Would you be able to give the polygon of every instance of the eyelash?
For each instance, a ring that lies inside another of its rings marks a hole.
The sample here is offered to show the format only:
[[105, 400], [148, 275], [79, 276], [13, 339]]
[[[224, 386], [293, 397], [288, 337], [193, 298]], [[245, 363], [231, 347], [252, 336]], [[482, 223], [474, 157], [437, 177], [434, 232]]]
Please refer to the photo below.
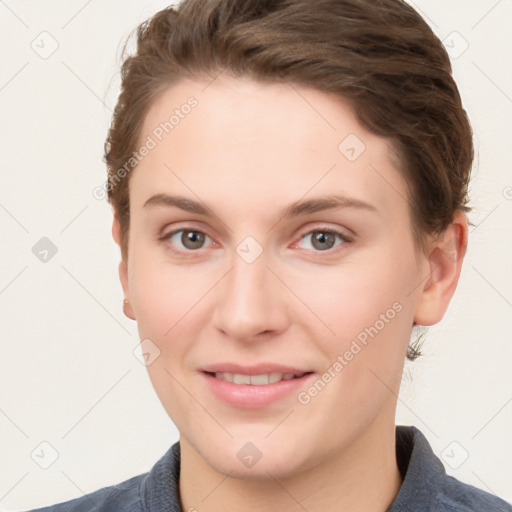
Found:
[[[331, 255], [338, 252], [344, 246], [353, 242], [353, 238], [347, 235], [346, 233], [330, 228], [319, 226], [312, 229], [308, 229], [300, 234], [299, 241], [303, 239], [306, 235], [310, 235], [316, 232], [320, 232], [334, 235], [340, 238], [343, 242], [332, 248], [323, 251], [319, 250], [312, 250], [312, 252], [319, 253], [325, 253]], [[160, 237], [159, 241], [165, 244], [170, 250], [179, 255], [190, 255], [198, 251], [203, 248], [193, 250], [178, 250], [169, 243], [170, 238], [176, 234], [185, 231], [202, 234], [209, 238], [212, 239], [208, 234], [201, 230], [190, 227], [182, 227], [182, 228], [172, 231]]]

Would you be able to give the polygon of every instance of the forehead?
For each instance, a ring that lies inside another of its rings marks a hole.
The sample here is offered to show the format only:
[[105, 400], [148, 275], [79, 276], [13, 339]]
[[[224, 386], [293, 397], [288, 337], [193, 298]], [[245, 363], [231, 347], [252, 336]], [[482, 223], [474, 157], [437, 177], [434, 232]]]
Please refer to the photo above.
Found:
[[245, 210], [261, 208], [261, 200], [269, 207], [294, 201], [308, 194], [343, 193], [362, 198], [384, 209], [397, 206], [397, 200], [403, 201], [402, 210], [406, 210], [406, 185], [394, 162], [392, 147], [387, 140], [370, 133], [360, 125], [348, 104], [341, 98], [313, 89], [285, 83], [260, 83], [247, 79], [219, 77], [212, 82], [186, 80], [166, 89], [153, 103], [146, 116], [140, 136], [140, 145], [151, 139], [154, 146], [137, 166], [131, 178], [131, 200], [139, 207], [151, 194], [177, 192], [213, 199], [219, 204], [244, 206]]

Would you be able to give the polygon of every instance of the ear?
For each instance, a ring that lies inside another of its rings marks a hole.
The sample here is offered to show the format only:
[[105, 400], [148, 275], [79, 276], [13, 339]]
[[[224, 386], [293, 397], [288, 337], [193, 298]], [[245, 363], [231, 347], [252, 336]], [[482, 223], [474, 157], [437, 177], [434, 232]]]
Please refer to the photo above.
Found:
[[[127, 262], [122, 254], [121, 261], [118, 268], [120, 281], [121, 283], [125, 300], [123, 303], [123, 312], [129, 319], [135, 320], [135, 317], [130, 299], [129, 289], [128, 268]], [[121, 228], [117, 212], [114, 211], [112, 230], [113, 237], [116, 243], [121, 247]]]
[[435, 324], [441, 321], [448, 307], [457, 285], [466, 251], [468, 239], [468, 231], [466, 213], [459, 211], [455, 214], [452, 222], [443, 233], [430, 242], [428, 258], [429, 274], [424, 284], [415, 308], [414, 324], [427, 326]]

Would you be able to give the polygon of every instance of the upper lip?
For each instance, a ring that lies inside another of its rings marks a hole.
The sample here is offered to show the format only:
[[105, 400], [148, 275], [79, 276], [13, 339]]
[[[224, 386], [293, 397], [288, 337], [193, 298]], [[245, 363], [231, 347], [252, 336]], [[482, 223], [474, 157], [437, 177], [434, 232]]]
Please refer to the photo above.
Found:
[[258, 375], [274, 373], [291, 374], [296, 374], [298, 375], [312, 372], [309, 370], [283, 365], [272, 363], [261, 363], [257, 365], [252, 365], [248, 366], [227, 362], [225, 363], [212, 364], [201, 368], [201, 371], [211, 373], [229, 373], [247, 375]]

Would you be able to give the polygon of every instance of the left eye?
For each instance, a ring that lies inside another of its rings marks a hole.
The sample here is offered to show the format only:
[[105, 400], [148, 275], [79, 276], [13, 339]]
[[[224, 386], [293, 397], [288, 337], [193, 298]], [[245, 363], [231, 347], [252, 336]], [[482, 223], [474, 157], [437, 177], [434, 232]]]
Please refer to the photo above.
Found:
[[[167, 241], [168, 239], [172, 245], [178, 245], [179, 250], [194, 250], [201, 249], [207, 239], [212, 240], [206, 234], [200, 231], [196, 230], [182, 229], [169, 234], [164, 237]], [[181, 244], [181, 248], [179, 244]]]
[[[350, 241], [348, 237], [342, 233], [332, 230], [322, 229], [318, 229], [305, 234], [300, 240], [305, 240], [310, 239], [310, 247], [306, 247], [304, 248], [320, 251], [324, 251], [329, 250]], [[340, 243], [336, 244], [336, 238], [341, 239]]]

